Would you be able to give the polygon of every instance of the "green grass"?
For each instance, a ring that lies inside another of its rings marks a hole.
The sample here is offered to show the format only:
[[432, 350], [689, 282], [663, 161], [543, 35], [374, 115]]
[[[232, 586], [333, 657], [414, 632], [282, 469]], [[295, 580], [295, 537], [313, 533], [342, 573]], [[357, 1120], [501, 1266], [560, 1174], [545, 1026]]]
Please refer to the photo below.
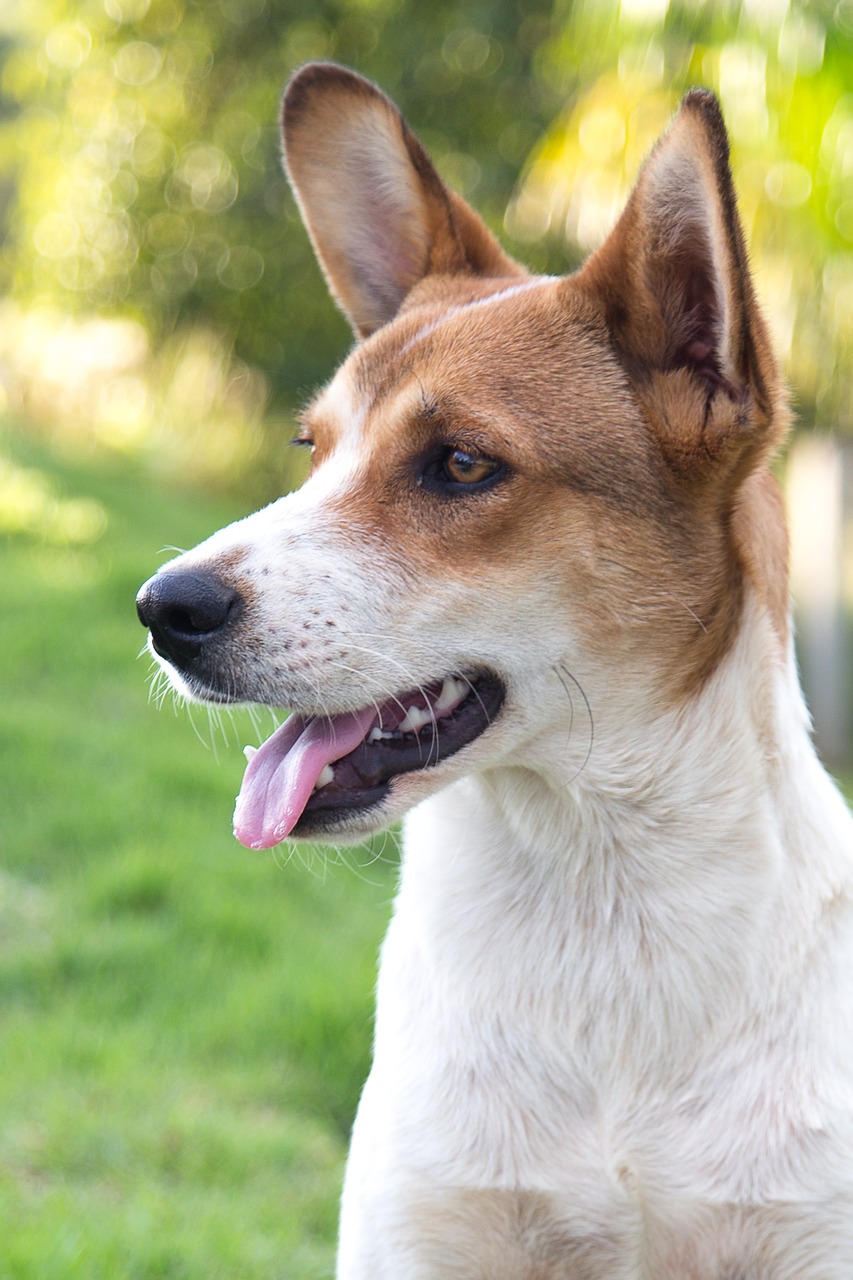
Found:
[[[148, 658], [136, 659], [144, 639], [132, 606], [137, 587], [162, 561], [164, 544], [190, 545], [240, 513], [234, 507], [169, 490], [127, 467], [62, 460], [12, 432], [0, 439], [0, 452], [32, 472], [0, 492], [0, 516], [21, 528], [0, 544], [3, 589], [0, 607], [0, 803], [4, 815], [0, 840], [0, 1280], [118, 1280], [123, 1277], [245, 1280], [328, 1276], [332, 1273], [337, 1202], [348, 1128], [368, 1062], [375, 958], [393, 890], [395, 866], [380, 844], [346, 859], [320, 850], [293, 860], [245, 852], [230, 836], [231, 808], [242, 773], [242, 742], [259, 740], [248, 720], [211, 727], [206, 714], [148, 702]], [[8, 510], [27, 485], [37, 493], [21, 517]], [[90, 537], [101, 511], [106, 529], [94, 542]]]

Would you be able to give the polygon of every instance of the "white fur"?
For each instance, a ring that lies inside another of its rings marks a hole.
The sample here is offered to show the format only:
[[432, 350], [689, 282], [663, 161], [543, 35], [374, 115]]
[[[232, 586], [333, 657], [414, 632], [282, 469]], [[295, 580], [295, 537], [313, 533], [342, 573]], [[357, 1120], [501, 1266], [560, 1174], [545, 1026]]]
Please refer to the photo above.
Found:
[[[576, 1273], [569, 1264], [553, 1275], [663, 1279], [736, 1274], [805, 1280], [853, 1276], [853, 940], [851, 824], [847, 809], [813, 756], [793, 669], [774, 660], [774, 639], [760, 611], [752, 609], [736, 648], [703, 694], [688, 710], [650, 719], [604, 712], [596, 719], [597, 748], [573, 780], [557, 739], [543, 740], [528, 768], [498, 768], [461, 780], [408, 817], [402, 884], [381, 967], [374, 1066], [355, 1130], [344, 1201], [341, 1280], [413, 1280], [451, 1273], [430, 1259], [432, 1233], [452, 1255], [452, 1187], [546, 1193], [554, 1229], [570, 1237], [597, 1230], [617, 1243]], [[458, 1271], [458, 1275], [528, 1276], [511, 1258], [513, 1218], [508, 1209], [504, 1235], [489, 1242], [492, 1269]], [[406, 1252], [390, 1255], [384, 1241], [407, 1240]]]

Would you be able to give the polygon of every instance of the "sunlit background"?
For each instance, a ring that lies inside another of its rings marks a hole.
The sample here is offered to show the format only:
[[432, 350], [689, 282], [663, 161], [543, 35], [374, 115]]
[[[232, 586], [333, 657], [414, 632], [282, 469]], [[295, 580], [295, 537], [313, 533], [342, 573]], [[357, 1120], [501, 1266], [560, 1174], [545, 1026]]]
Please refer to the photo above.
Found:
[[[6, 0], [0, 11], [0, 202], [4, 211], [0, 271], [0, 402], [19, 421], [66, 446], [120, 452], [191, 482], [261, 500], [293, 482], [284, 442], [292, 409], [333, 366], [348, 342], [347, 329], [326, 298], [280, 170], [277, 118], [281, 85], [289, 69], [309, 58], [337, 58], [374, 77], [396, 96], [434, 153], [443, 175], [479, 206], [516, 251], [541, 268], [565, 270], [601, 241], [617, 214], [643, 158], [688, 86], [706, 84], [719, 93], [732, 137], [735, 177], [759, 286], [792, 386], [801, 430], [833, 432], [842, 444], [849, 427], [853, 346], [853, 2], [658, 0], [500, 0], [496, 3], [419, 5], [412, 0], [217, 0]], [[7, 526], [34, 518], [32, 476], [19, 482], [6, 470], [1, 517]], [[844, 754], [847, 725], [825, 729], [830, 755]], [[849, 604], [851, 571], [840, 567], [839, 605]], [[78, 537], [100, 523], [77, 510]]]
[[288, 410], [327, 370], [345, 343], [345, 331], [323, 295], [280, 170], [277, 114], [286, 71], [308, 58], [338, 58], [377, 78], [404, 106], [450, 180], [519, 248], [556, 270], [598, 244], [616, 216], [640, 163], [688, 86], [706, 84], [719, 93], [731, 133], [737, 188], [761, 289], [806, 425], [843, 423], [850, 401], [853, 331], [853, 2], [793, 4], [780, 0], [706, 4], [647, 0], [418, 5], [409, 0], [343, 0], [333, 4], [236, 0], [195, 4], [182, 0], [6, 0], [0, 12], [1, 167], [4, 205], [2, 363], [5, 401], [56, 431], [128, 453], [169, 454], [203, 480], [249, 473]]
[[[790, 502], [800, 655], [823, 753], [842, 772], [851, 768], [853, 557], [853, 0], [481, 0], [3, 0], [0, 4], [0, 530], [6, 537], [0, 662], [8, 684], [0, 709], [4, 815], [0, 872], [0, 973], [13, 998], [0, 1071], [0, 1276], [317, 1276], [329, 1273], [339, 1159], [369, 1046], [370, 971], [394, 872], [386, 867], [338, 889], [290, 876], [281, 894], [306, 894], [283, 932], [257, 864], [238, 863], [227, 832], [240, 734], [149, 706], [132, 594], [174, 543], [185, 545], [297, 482], [299, 465], [287, 448], [294, 409], [331, 371], [350, 343], [349, 329], [329, 300], [281, 172], [277, 115], [286, 74], [308, 58], [338, 59], [375, 79], [398, 100], [447, 179], [483, 212], [512, 252], [542, 271], [572, 270], [612, 227], [644, 156], [691, 85], [717, 91], [731, 132], [734, 174], [760, 294], [794, 394], [797, 435], [780, 468]], [[268, 966], [276, 993], [264, 1007], [259, 974], [225, 997], [238, 965]], [[273, 1199], [233, 1197], [259, 1158]], [[245, 1048], [265, 1019], [277, 1035], [248, 1068]], [[132, 1098], [115, 1080], [142, 1060], [147, 1073]], [[331, 909], [336, 931], [318, 971], [317, 949]], [[170, 938], [178, 958], [151, 995]], [[176, 1038], [189, 1046], [181, 1069], [163, 1052]], [[201, 1009], [212, 998], [211, 1017], [184, 1027], [185, 1008]], [[366, 925], [333, 904], [359, 900]], [[203, 940], [188, 960], [187, 929]], [[265, 1104], [292, 1126], [276, 1129]]]

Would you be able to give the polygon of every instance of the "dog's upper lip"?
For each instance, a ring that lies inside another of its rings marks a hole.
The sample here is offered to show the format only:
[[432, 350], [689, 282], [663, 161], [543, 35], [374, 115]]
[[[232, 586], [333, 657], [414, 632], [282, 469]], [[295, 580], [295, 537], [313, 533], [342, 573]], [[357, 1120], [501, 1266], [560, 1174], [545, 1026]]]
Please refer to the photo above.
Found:
[[[256, 751], [252, 752], [235, 808], [234, 829], [237, 838], [249, 848], [269, 848], [283, 840], [295, 829], [307, 807], [329, 809], [359, 808], [375, 803], [385, 795], [390, 779], [399, 774], [429, 767], [460, 749], [482, 733], [503, 703], [506, 688], [497, 676], [480, 674], [476, 676], [450, 676], [393, 697], [384, 702], [334, 716], [294, 714]], [[337, 762], [344, 762], [336, 778]]]

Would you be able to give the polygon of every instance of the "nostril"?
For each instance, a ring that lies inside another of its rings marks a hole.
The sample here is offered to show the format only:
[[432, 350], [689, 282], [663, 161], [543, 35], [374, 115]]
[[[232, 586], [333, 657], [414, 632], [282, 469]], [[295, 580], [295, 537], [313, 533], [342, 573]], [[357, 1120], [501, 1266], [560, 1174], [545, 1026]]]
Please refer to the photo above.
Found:
[[191, 606], [174, 606], [167, 609], [162, 624], [174, 632], [192, 636], [206, 634], [218, 630], [227, 623], [237, 600], [237, 592], [231, 592], [227, 598], [222, 597]]
[[144, 585], [137, 598], [137, 612], [142, 624], [150, 629], [154, 648], [163, 656], [180, 666], [186, 666], [199, 656], [204, 645], [230, 624], [240, 612], [242, 602], [239, 593], [212, 574], [180, 572], [157, 574]]
[[171, 629], [188, 633], [203, 633], [208, 631], [212, 628], [202, 621], [199, 614], [191, 614], [188, 610], [175, 608], [168, 611], [166, 623]]

